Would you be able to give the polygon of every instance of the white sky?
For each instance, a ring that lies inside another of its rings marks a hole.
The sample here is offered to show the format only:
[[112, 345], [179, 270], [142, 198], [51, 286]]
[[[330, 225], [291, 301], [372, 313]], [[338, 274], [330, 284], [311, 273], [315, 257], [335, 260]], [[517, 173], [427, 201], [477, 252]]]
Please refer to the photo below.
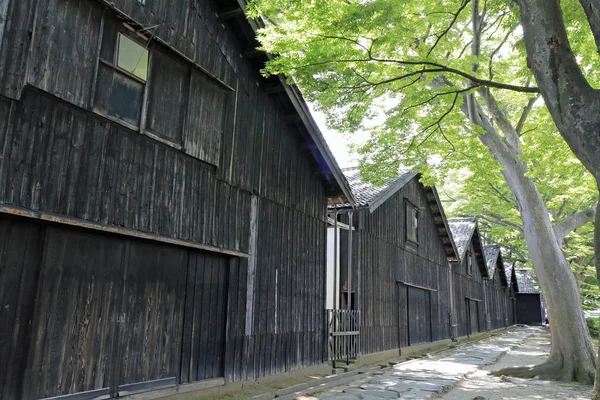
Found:
[[335, 130], [328, 129], [326, 125], [326, 119], [324, 114], [318, 111], [316, 111], [312, 105], [308, 104], [311, 114], [324, 136], [330, 149], [335, 157], [338, 164], [341, 168], [344, 168], [358, 165], [358, 157], [356, 154], [350, 153], [349, 146], [350, 143], [359, 143], [368, 139], [368, 133], [359, 133], [355, 134], [350, 138], [348, 134], [343, 134]]

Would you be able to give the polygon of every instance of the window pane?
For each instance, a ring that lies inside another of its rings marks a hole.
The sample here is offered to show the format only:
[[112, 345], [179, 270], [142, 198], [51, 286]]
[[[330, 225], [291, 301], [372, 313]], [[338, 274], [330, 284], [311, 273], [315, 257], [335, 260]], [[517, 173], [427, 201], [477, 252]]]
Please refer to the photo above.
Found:
[[418, 239], [418, 210], [411, 204], [407, 203], [407, 219], [406, 223], [407, 239], [416, 243]]
[[96, 94], [95, 107], [99, 110], [112, 116], [117, 117], [135, 126], [139, 126], [144, 85], [120, 72], [102, 64], [100, 64]]
[[148, 50], [133, 40], [122, 34], [119, 34], [119, 45], [117, 62], [117, 66], [145, 81], [147, 80], [148, 64]]
[[140, 114], [143, 96], [143, 85], [140, 83], [116, 71], [115, 70], [114, 75], [112, 91], [110, 98], [108, 113], [134, 125], [139, 126], [140, 120]]

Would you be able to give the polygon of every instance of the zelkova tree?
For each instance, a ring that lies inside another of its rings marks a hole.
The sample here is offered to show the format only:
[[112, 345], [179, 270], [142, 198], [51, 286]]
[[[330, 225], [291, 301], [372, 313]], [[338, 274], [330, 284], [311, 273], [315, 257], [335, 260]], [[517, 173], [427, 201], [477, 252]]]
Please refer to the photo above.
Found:
[[[562, 241], [562, 249], [578, 282], [582, 307], [588, 310], [597, 309], [600, 305], [600, 290], [595, 276], [593, 242], [595, 204], [598, 196], [595, 181], [586, 169], [570, 151], [567, 145], [559, 135], [546, 135], [545, 132], [556, 130], [545, 108], [537, 107], [528, 120], [536, 122], [539, 129], [532, 130], [523, 138], [527, 140], [521, 147], [523, 151], [521, 157], [528, 165], [529, 175], [534, 181], [553, 222], [558, 238], [564, 237]], [[450, 217], [476, 216], [479, 221], [479, 228], [486, 242], [499, 243], [503, 248], [504, 261], [515, 261], [521, 266], [528, 266], [530, 260], [523, 236], [523, 226], [516, 202], [505, 180], [494, 163], [484, 163], [480, 162], [463, 162], [459, 169], [448, 172], [437, 187], [445, 207], [446, 214]], [[540, 152], [538, 146], [543, 146], [545, 152]]]
[[[552, 339], [551, 355], [546, 362], [536, 367], [504, 372], [586, 382], [593, 381], [596, 359], [581, 308], [577, 283], [561, 248], [562, 239], [555, 229], [543, 199], [530, 174], [530, 165], [522, 150], [534, 146], [542, 154], [545, 150], [543, 143], [534, 143], [532, 132], [543, 129], [545, 135], [556, 135], [555, 126], [539, 125], [530, 119], [545, 110], [527, 65], [518, 16], [512, 3], [499, 0], [435, 0], [429, 1], [365, 0], [256, 0], [250, 4], [249, 13], [251, 17], [261, 17], [266, 26], [259, 34], [265, 50], [275, 56], [265, 69], [266, 74], [284, 74], [299, 84], [307, 98], [320, 106], [332, 127], [348, 132], [371, 129], [371, 140], [361, 149], [364, 174], [374, 173], [379, 177], [394, 176], [400, 166], [412, 166], [424, 172], [425, 179], [433, 182], [436, 175], [467, 162], [485, 169], [491, 165], [500, 170], [517, 204], [528, 250], [550, 312]], [[561, 226], [573, 226], [572, 217]], [[583, 35], [582, 42], [593, 40]]]
[[[597, 75], [597, 57], [592, 67], [587, 59], [592, 53], [594, 58], [600, 50], [600, 2], [596, 0], [579, 0], [586, 17], [580, 16], [578, 29], [574, 29], [571, 23], [573, 7], [561, 9], [561, 2], [557, 0], [521, 0], [520, 7], [524, 38], [528, 56], [528, 62], [539, 86], [547, 106], [561, 134], [576, 155], [594, 176], [600, 190], [600, 91], [596, 88], [598, 83], [593, 81], [593, 75]], [[600, 205], [596, 213], [595, 228], [596, 272], [600, 278]], [[594, 40], [594, 51], [581, 46], [581, 31], [592, 33]], [[593, 399], [600, 399], [600, 362], [598, 362], [593, 395]], [[571, 30], [571, 41], [567, 30]]]

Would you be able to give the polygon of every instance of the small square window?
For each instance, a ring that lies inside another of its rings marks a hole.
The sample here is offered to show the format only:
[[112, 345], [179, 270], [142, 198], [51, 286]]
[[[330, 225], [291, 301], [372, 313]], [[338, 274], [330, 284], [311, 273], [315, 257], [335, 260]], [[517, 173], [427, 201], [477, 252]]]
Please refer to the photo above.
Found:
[[467, 273], [468, 275], [472, 275], [473, 273], [473, 265], [472, 254], [471, 252], [467, 252]]
[[118, 40], [118, 44], [117, 67], [128, 73], [129, 73], [145, 82], [147, 80], [148, 68], [148, 50], [144, 47], [128, 37], [120, 33]]
[[406, 237], [407, 241], [410, 241], [414, 243], [418, 243], [418, 211], [417, 207], [410, 203], [406, 201]]

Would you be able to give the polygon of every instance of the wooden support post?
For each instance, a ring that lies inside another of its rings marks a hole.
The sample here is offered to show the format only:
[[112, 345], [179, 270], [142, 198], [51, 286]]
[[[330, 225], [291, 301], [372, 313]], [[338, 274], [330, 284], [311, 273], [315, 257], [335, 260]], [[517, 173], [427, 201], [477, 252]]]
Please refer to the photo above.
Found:
[[338, 241], [338, 213], [337, 208], [334, 213], [334, 265], [333, 270], [334, 268], [333, 275], [333, 310], [337, 309], [337, 298], [339, 294], [337, 279], [338, 267], [338, 248], [339, 250]]

